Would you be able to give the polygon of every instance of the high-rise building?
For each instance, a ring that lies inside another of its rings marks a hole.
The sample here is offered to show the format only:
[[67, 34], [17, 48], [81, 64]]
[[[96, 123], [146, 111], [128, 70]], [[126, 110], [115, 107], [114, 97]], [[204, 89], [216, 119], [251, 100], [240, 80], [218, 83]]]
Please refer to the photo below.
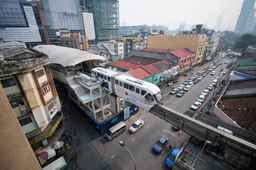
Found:
[[24, 42], [29, 45], [39, 43], [41, 42], [41, 38], [33, 9], [31, 5], [23, 0], [0, 0], [0, 38], [4, 41], [19, 41]]
[[80, 4], [82, 6], [81, 4], [86, 4], [86, 7], [89, 12], [93, 13], [94, 17], [94, 21], [96, 34], [96, 38], [99, 42], [100, 41], [110, 40], [118, 38], [119, 20], [119, 1], [117, 0], [87, 0], [86, 3], [83, 1], [85, 0], [80, 0]]
[[255, 0], [244, 0], [242, 6], [239, 17], [238, 18], [235, 29], [236, 34], [237, 33], [242, 34], [253, 31], [255, 24], [255, 17], [254, 12], [255, 14]]

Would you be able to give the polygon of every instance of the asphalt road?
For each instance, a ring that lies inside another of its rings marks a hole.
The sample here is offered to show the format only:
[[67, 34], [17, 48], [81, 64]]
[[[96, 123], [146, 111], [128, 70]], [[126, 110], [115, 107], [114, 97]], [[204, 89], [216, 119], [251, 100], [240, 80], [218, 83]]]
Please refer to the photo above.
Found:
[[[217, 67], [215, 71], [216, 72], [214, 76], [212, 76], [209, 74], [205, 77], [199, 82], [192, 87], [191, 87], [189, 91], [185, 93], [185, 95], [181, 97], [177, 97], [174, 95], [168, 95], [164, 97], [163, 101], [164, 105], [175, 110], [179, 112], [184, 113], [189, 110], [190, 106], [195, 102], [197, 97], [200, 95], [203, 90], [207, 88], [212, 81], [213, 80], [218, 76], [222, 67], [223, 69], [224, 65], [220, 65], [222, 66]], [[178, 84], [174, 86], [177, 87], [180, 85]], [[189, 79], [189, 78], [190, 77], [186, 78]], [[210, 95], [207, 96], [210, 97]]]
[[129, 134], [128, 130], [121, 135], [110, 142], [103, 144], [98, 138], [92, 142], [98, 152], [102, 154], [107, 162], [111, 164], [112, 170], [130, 170], [134, 169], [134, 164], [131, 157], [129, 155], [119, 144], [121, 140], [125, 142], [127, 147], [129, 148], [135, 159], [137, 170], [154, 169], [163, 169], [163, 161], [170, 149], [166, 148], [162, 154], [158, 156], [153, 155], [151, 152], [151, 148], [154, 143], [163, 135], [168, 137], [170, 146], [181, 146], [184, 140], [187, 139], [187, 135], [181, 132], [175, 132], [171, 130], [171, 125], [149, 113], [141, 113], [136, 115], [130, 120], [126, 123], [130, 126], [132, 122], [139, 118], [143, 119], [145, 121], [145, 125], [138, 132], [134, 134]]
[[[112, 141], [104, 144], [100, 139], [102, 138], [90, 123], [82, 111], [66, 96], [66, 92], [62, 89], [60, 84], [58, 88], [60, 98], [62, 102], [63, 110], [65, 118], [64, 123], [65, 131], [73, 137], [73, 149], [75, 150], [77, 157], [74, 161], [78, 170], [130, 170], [134, 169], [134, 163], [126, 150], [119, 145], [120, 140], [124, 141], [134, 156], [137, 170], [156, 169], [164, 169], [163, 165], [163, 161], [169, 151], [167, 148], [160, 156], [156, 156], [151, 153], [151, 147], [163, 134], [169, 138], [169, 143], [173, 146], [177, 146], [181, 145], [189, 137], [181, 131], [177, 132], [172, 131], [170, 124], [149, 113], [141, 111], [125, 122], [130, 126], [132, 122], [139, 118], [143, 119], [145, 123], [144, 127], [135, 134], [131, 135], [127, 131]], [[215, 76], [208, 75], [196, 85], [192, 87], [190, 91], [185, 94], [181, 99], [174, 96], [168, 95], [165, 97], [163, 101], [165, 105], [183, 113], [187, 111], [192, 103], [193, 104], [196, 98], [201, 92], [201, 91], [207, 87], [210, 81], [216, 77], [220, 68], [218, 68]]]

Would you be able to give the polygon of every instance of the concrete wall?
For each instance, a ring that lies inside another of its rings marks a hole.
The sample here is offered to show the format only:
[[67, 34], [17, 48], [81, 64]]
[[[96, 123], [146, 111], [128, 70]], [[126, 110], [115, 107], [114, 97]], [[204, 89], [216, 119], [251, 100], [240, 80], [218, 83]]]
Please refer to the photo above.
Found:
[[26, 73], [18, 76], [19, 81], [25, 94], [28, 101], [28, 103], [33, 113], [35, 119], [39, 127], [42, 129], [46, 128], [49, 122], [50, 118], [49, 114], [47, 113], [46, 112], [44, 108], [39, 94], [38, 89], [34, 81], [32, 73], [30, 72], [31, 73]]
[[41, 169], [39, 164], [22, 129], [16, 117], [16, 115], [12, 110], [7, 98], [3, 91], [3, 90], [0, 84], [0, 134], [1, 138], [0, 143], [0, 149], [1, 153], [0, 160], [0, 169], [7, 170], [39, 170]]

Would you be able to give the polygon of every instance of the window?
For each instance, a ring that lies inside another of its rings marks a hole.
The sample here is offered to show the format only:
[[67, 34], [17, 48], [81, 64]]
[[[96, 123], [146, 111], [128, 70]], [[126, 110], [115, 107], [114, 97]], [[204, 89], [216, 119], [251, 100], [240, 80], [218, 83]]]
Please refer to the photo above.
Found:
[[131, 85], [129, 85], [129, 90], [134, 91], [135, 89], [135, 87]]
[[136, 93], [140, 94], [140, 89], [136, 88]]
[[16, 81], [14, 77], [12, 78], [10, 78], [2, 80], [1, 81], [3, 88], [12, 87], [10, 86], [15, 86], [16, 85]]
[[151, 94], [147, 94], [145, 97], [147, 101], [152, 102], [154, 101], [154, 99], [152, 95]]
[[48, 83], [46, 84], [41, 87], [41, 91], [43, 96], [47, 94], [47, 93], [51, 91], [50, 85]]
[[142, 95], [145, 95], [146, 93], [145, 89], [144, 91], [143, 89], [141, 92]]
[[40, 77], [44, 75], [45, 74], [44, 69], [42, 69], [35, 71], [35, 73], [36, 77]]
[[129, 87], [129, 85], [125, 83], [124, 84], [124, 88], [128, 89]]
[[120, 88], [121, 87], [123, 86], [123, 83], [119, 81]]
[[21, 125], [22, 126], [23, 126], [32, 122], [32, 121], [31, 117], [25, 117], [27, 118], [19, 119], [19, 121]]
[[24, 105], [24, 101], [22, 96], [12, 96], [8, 97], [9, 99], [10, 105], [11, 103], [12, 108], [18, 107], [20, 105]]
[[110, 81], [110, 77], [107, 77], [107, 80]]
[[118, 85], [119, 84], [118, 80], [115, 80], [115, 84]]

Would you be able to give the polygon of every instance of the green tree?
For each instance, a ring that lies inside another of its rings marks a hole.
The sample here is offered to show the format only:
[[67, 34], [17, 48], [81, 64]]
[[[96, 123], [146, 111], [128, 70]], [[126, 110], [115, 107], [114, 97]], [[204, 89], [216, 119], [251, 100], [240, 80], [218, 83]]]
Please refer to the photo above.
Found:
[[256, 36], [251, 34], [246, 34], [242, 35], [241, 37], [239, 37], [234, 46], [235, 49], [239, 49], [241, 50], [245, 49], [249, 46], [255, 46], [256, 44]]

